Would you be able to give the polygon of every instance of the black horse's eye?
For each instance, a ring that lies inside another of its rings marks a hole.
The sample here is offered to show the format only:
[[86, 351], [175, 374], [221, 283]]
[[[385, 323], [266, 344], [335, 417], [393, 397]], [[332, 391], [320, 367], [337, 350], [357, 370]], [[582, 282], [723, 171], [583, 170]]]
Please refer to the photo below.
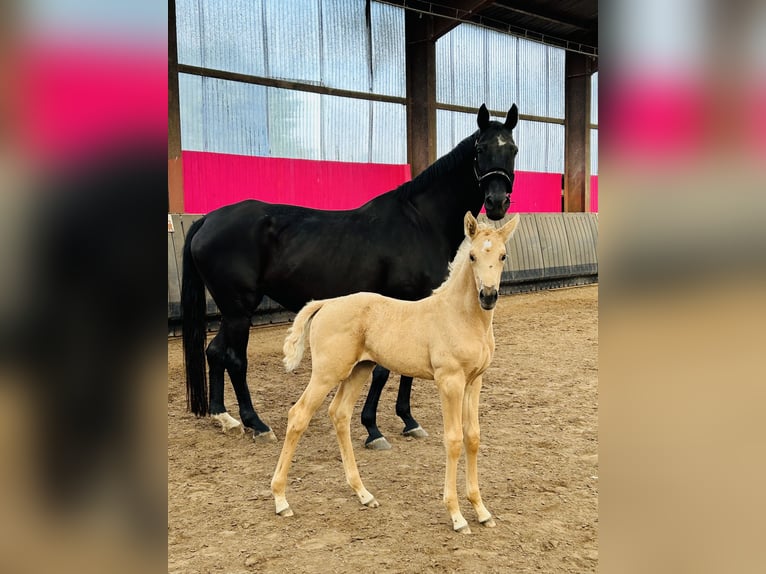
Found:
[[474, 254], [472, 253], [470, 253], [469, 256], [469, 258], [471, 262], [475, 262], [476, 259]]

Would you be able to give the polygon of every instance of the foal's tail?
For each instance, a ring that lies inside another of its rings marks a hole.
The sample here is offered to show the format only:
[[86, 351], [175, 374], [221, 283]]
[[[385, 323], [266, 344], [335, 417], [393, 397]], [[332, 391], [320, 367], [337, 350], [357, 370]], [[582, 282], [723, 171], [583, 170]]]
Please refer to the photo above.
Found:
[[191, 242], [194, 236], [204, 222], [203, 218], [193, 223], [187, 234], [183, 250], [182, 287], [181, 291], [182, 329], [184, 356], [186, 372], [187, 406], [196, 416], [203, 416], [208, 414], [208, 387], [205, 366], [205, 354], [204, 350], [206, 338], [206, 306], [203, 280], [198, 271], [191, 254]]
[[284, 357], [283, 362], [287, 371], [292, 372], [299, 364], [304, 354], [306, 333], [310, 330], [310, 322], [314, 315], [319, 311], [326, 301], [311, 301], [304, 306], [296, 316], [285, 340], [283, 348]]

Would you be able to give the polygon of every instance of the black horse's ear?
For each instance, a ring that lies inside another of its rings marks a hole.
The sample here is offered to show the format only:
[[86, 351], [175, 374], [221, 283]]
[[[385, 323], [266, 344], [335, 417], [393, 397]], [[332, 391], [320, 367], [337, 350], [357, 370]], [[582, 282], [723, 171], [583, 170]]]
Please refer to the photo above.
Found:
[[511, 129], [515, 128], [518, 122], [518, 109], [516, 104], [513, 104], [508, 113], [504, 124], [507, 129]]
[[484, 130], [489, 124], [489, 120], [490, 116], [485, 104], [482, 104], [479, 110], [477, 118], [477, 123], [480, 130]]

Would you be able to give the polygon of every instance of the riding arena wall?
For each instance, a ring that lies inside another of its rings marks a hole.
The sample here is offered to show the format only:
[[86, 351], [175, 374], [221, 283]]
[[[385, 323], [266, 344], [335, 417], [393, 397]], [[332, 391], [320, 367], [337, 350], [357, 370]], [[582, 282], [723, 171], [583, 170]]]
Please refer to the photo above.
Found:
[[[501, 284], [501, 293], [505, 294], [596, 283], [598, 279], [598, 213], [522, 213], [519, 228], [507, 245], [509, 256], [506, 261]], [[180, 294], [183, 244], [188, 230], [193, 222], [200, 218], [202, 214], [168, 214], [168, 318], [169, 336], [179, 335], [181, 328]], [[252, 325], [259, 325], [289, 321], [294, 315], [266, 296], [252, 319]], [[210, 331], [218, 329], [220, 315], [214, 302], [206, 290], [208, 327]], [[490, 222], [484, 214], [480, 214], [479, 221], [488, 222], [499, 227], [510, 218], [510, 214], [498, 222]]]

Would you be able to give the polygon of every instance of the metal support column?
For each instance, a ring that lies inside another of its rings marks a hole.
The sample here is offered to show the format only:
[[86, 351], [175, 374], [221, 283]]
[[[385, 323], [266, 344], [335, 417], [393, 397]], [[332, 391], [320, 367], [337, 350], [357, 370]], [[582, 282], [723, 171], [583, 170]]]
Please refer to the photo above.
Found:
[[590, 203], [590, 105], [591, 97], [590, 93], [592, 66], [590, 57], [578, 53], [566, 52], [565, 61], [565, 166], [564, 189], [564, 212], [583, 212], [588, 210]]
[[169, 211], [175, 213], [184, 213], [183, 175], [181, 153], [180, 116], [177, 47], [175, 8], [175, 0], [169, 0], [168, 5], [168, 110], [168, 199]]
[[435, 41], [431, 39], [433, 24], [433, 17], [408, 11], [405, 15], [407, 119], [408, 161], [411, 167], [412, 176], [415, 177], [436, 160], [436, 70]]

